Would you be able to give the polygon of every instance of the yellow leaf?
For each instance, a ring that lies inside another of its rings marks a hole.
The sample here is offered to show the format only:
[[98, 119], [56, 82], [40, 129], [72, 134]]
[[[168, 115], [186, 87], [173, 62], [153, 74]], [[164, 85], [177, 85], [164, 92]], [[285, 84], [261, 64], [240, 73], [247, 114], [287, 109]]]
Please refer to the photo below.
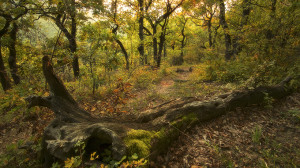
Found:
[[96, 109], [95, 105], [93, 108], [92, 106], [91, 112], [94, 112]]
[[67, 160], [65, 162], [65, 166], [63, 167], [67, 168], [71, 168], [74, 162], [74, 157], [70, 158], [72, 159], [67, 158]]

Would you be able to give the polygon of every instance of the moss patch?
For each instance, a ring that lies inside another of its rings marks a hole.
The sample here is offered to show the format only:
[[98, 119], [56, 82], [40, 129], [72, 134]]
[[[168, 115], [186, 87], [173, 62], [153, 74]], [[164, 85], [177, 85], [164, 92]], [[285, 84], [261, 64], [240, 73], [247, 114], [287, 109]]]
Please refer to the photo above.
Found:
[[[180, 131], [181, 131], [188, 128], [192, 126], [196, 123], [197, 119], [197, 115], [193, 113], [190, 113], [173, 122], [169, 128], [163, 128], [157, 132], [153, 131], [139, 130], [135, 130], [133, 129], [128, 132], [126, 137], [124, 140], [125, 144], [127, 147], [129, 156], [133, 155], [135, 153], [141, 158], [143, 158], [148, 157], [152, 149], [153, 149], [158, 152], [158, 154], [164, 153], [168, 148], [171, 143], [180, 135]], [[153, 139], [155, 140], [153, 145]]]
[[177, 139], [181, 132], [195, 125], [197, 120], [198, 120], [197, 116], [195, 113], [191, 113], [182, 117], [176, 121], [172, 122], [169, 128], [163, 128], [155, 134], [157, 135], [156, 140], [154, 144], [154, 149], [157, 150], [158, 154], [162, 154], [165, 153], [172, 142]]
[[156, 136], [154, 131], [138, 130], [133, 130], [132, 128], [132, 130], [128, 132], [126, 137], [124, 140], [125, 144], [127, 147], [129, 156], [133, 155], [135, 153], [141, 158], [143, 158], [149, 156], [151, 147], [151, 140]]

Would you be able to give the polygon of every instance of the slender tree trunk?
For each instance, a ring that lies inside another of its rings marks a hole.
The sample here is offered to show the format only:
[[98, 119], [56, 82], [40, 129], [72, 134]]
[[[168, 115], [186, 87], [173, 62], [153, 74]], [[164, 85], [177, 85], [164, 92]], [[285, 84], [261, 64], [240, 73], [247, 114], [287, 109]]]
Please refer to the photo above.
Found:
[[2, 15], [3, 18], [4, 16], [5, 22], [5, 23], [3, 27], [0, 31], [0, 81], [2, 85], [4, 91], [5, 91], [11, 88], [11, 82], [5, 68], [2, 55], [1, 46], [1, 40], [4, 35], [8, 32], [8, 27], [9, 29], [10, 24], [13, 20], [17, 20], [24, 15], [27, 14], [28, 10], [25, 6], [25, 11], [22, 13], [21, 13], [15, 17], [14, 18], [10, 15]]
[[73, 71], [75, 78], [78, 78], [80, 73], [79, 67], [79, 63], [77, 54], [76, 53], [77, 47], [76, 38], [77, 26], [76, 19], [76, 15], [75, 0], [72, 0], [71, 3], [71, 9], [71, 39], [69, 39], [70, 45], [70, 49], [73, 56], [73, 60], [72, 63], [73, 67]]
[[[243, 29], [244, 25], [246, 25], [247, 24], [250, 13], [250, 0], [243, 0], [242, 6], [243, 10], [243, 12], [240, 24], [239, 30], [241, 34], [243, 33]], [[239, 34], [235, 37], [234, 38], [232, 42], [233, 44], [233, 55], [237, 55], [241, 52], [242, 48], [242, 47], [239, 41], [240, 41], [241, 38]]]
[[157, 62], [158, 58], [157, 51], [158, 50], [157, 46], [158, 44], [156, 36], [157, 30], [157, 25], [153, 25], [152, 27], [153, 31], [153, 57], [156, 62]]
[[229, 33], [229, 29], [225, 18], [225, 7], [224, 0], [219, 0], [220, 4], [219, 3], [220, 11], [219, 18], [220, 24], [223, 28], [225, 37], [225, 45], [226, 49], [225, 54], [225, 58], [226, 60], [230, 60], [232, 56], [231, 41], [231, 37]]
[[144, 25], [144, 0], [138, 0], [139, 8], [139, 33], [140, 43], [138, 49], [140, 56], [140, 64], [143, 65], [144, 63], [144, 35], [143, 29]]
[[184, 61], [183, 56], [184, 58], [184, 54], [183, 52], [186, 42], [185, 27], [187, 22], [186, 18], [183, 23], [183, 26], [181, 31], [182, 39], [180, 42], [181, 42], [181, 51], [179, 59], [179, 65], [182, 65]]
[[160, 35], [159, 39], [160, 37], [159, 45], [158, 54], [157, 63], [157, 67], [160, 67], [161, 62], [162, 52], [164, 48], [165, 41], [166, 29], [168, 22], [168, 18], [166, 18], [163, 25], [162, 26], [162, 33], [161, 31]]
[[212, 41], [213, 41], [212, 46], [214, 48], [215, 48], [216, 40], [218, 34], [218, 30], [220, 26], [219, 24], [218, 26], [214, 28], [214, 33]]
[[74, 76], [76, 78], [80, 77], [79, 76], [79, 67], [78, 56], [76, 54], [77, 47], [76, 42], [76, 40], [72, 39], [68, 42], [70, 43], [69, 47], [70, 49], [72, 57], [73, 56], [72, 64]]
[[113, 14], [113, 19], [115, 23], [116, 27], [114, 29], [113, 27], [112, 33], [114, 34], [114, 38], [117, 43], [121, 49], [125, 57], [126, 65], [126, 69], [129, 70], [129, 59], [128, 54], [123, 44], [117, 37], [117, 33], [119, 26], [117, 22], [117, 0], [113, 1], [112, 2], [112, 7], [111, 11]]
[[126, 69], [129, 70], [129, 58], [126, 50], [124, 46], [120, 40], [116, 39], [116, 41], [120, 47], [125, 57], [126, 65]]
[[157, 61], [157, 67], [159, 68], [160, 67], [162, 54], [163, 49], [165, 40], [165, 35], [163, 31], [160, 36], [159, 48], [158, 52]]
[[54, 19], [55, 21], [55, 23], [58, 27], [64, 34], [68, 40], [69, 42], [69, 47], [71, 54], [73, 58], [72, 63], [74, 77], [77, 78], [79, 77], [79, 64], [78, 57], [76, 54], [77, 47], [76, 38], [77, 25], [76, 20], [76, 13], [75, 4], [75, 0], [72, 0], [71, 3], [71, 11], [69, 11], [71, 19], [71, 31], [69, 32], [65, 26], [64, 23], [64, 19], [61, 20], [62, 15], [60, 14]]
[[1, 40], [0, 42], [0, 80], [4, 91], [5, 91], [9, 90], [12, 86], [11, 87], [11, 83], [5, 68], [2, 56], [1, 47]]
[[211, 20], [212, 22], [212, 16], [211, 19], [210, 17], [208, 21], [207, 19], [208, 29], [209, 43], [210, 48], [212, 48], [213, 44], [212, 39], [212, 32], [211, 28], [212, 30], [212, 25]]
[[[270, 16], [271, 20], [276, 20], [276, 8], [277, 0], [272, 0], [271, 9], [271, 11]], [[266, 35], [267, 39], [270, 40], [274, 37], [274, 34], [272, 28], [271, 28], [267, 30]]]
[[167, 56], [166, 41], [165, 43], [164, 41], [164, 58], [168, 57]]
[[9, 56], [8, 61], [11, 72], [11, 75], [16, 85], [20, 83], [20, 78], [17, 74], [18, 66], [17, 68], [16, 59], [16, 47], [15, 49], [16, 43], [16, 37], [18, 29], [18, 27], [16, 23], [14, 23], [13, 26], [12, 31], [11, 29], [10, 35], [11, 41], [8, 48], [9, 48]]

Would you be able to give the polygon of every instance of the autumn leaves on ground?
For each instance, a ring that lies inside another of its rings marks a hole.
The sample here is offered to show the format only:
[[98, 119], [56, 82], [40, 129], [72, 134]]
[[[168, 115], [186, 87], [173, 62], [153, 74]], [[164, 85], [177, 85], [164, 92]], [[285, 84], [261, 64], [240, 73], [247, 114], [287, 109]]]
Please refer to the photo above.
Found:
[[[157, 163], [150, 162], [145, 166], [156, 167], [274, 167], [296, 167], [300, 165], [300, 128], [300, 97], [299, 93], [295, 93], [285, 99], [275, 102], [266, 96], [266, 99], [262, 106], [254, 106], [234, 110], [221, 117], [205, 123], [201, 123], [194, 128], [181, 131], [180, 135], [173, 143], [165, 154], [156, 158]], [[118, 79], [116, 83], [111, 89], [106, 91], [104, 96], [100, 94], [86, 94], [85, 92], [77, 93], [73, 91], [74, 96], [78, 99], [82, 107], [96, 116], [115, 116], [117, 120], [148, 109], [169, 101], [182, 97], [194, 97], [200, 100], [209, 100], [211, 97], [232, 91], [240, 88], [240, 86], [234, 85], [222, 85], [216, 82], [200, 82], [194, 80], [194, 76], [201, 72], [201, 67], [174, 67], [165, 70], [161, 78], [155, 78], [148, 84], [144, 81], [137, 81]], [[44, 128], [53, 118], [53, 114], [49, 109], [43, 108], [37, 108], [33, 110], [24, 110], [22, 114], [12, 112], [11, 116], [7, 113], [3, 113], [1, 118], [6, 118], [11, 117], [11, 122], [5, 123], [2, 119], [1, 130], [1, 152], [3, 164], [0, 166], [11, 165], [13, 161], [17, 161], [21, 165], [37, 165], [40, 148], [39, 142]], [[157, 70], [144, 72], [144, 68], [137, 73], [146, 73], [145, 78], [151, 78], [163, 72]], [[10, 109], [5, 109], [9, 112]]]

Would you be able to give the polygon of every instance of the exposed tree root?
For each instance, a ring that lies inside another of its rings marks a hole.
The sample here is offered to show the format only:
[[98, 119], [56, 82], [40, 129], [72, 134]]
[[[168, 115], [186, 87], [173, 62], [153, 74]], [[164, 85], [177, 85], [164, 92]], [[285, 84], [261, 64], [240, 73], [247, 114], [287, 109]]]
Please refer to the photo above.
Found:
[[[112, 152], [112, 159], [119, 160], [123, 156], [135, 150], [142, 150], [138, 148], [147, 148], [145, 150], [151, 150], [151, 153], [157, 153], [156, 151], [162, 150], [169, 144], [171, 139], [178, 137], [178, 130], [193, 126], [195, 123], [212, 119], [224, 114], [229, 110], [254, 104], [259, 104], [263, 103], [266, 96], [276, 99], [282, 98], [290, 94], [292, 91], [285, 86], [292, 78], [288, 77], [279, 84], [274, 86], [260, 87], [253, 90], [242, 90], [219, 96], [209, 101], [199, 101], [194, 98], [186, 98], [175, 100], [168, 102], [149, 110], [142, 112], [133, 119], [129, 121], [124, 121], [123, 123], [110, 121], [92, 117], [89, 112], [81, 109], [65, 87], [63, 83], [55, 74], [48, 57], [43, 57], [43, 72], [47, 82], [49, 84], [51, 93], [49, 97], [31, 96], [25, 99], [29, 102], [28, 108], [36, 106], [41, 106], [49, 108], [54, 112], [56, 117], [44, 131], [43, 144], [43, 149], [44, 167], [51, 167], [52, 163], [59, 161], [63, 161], [75, 153], [75, 144], [79, 141], [85, 142], [87, 155], [95, 150], [100, 154], [104, 148], [110, 148]], [[130, 131], [133, 129], [145, 130], [134, 134]], [[149, 152], [144, 152], [144, 154], [149, 154]], [[135, 123], [128, 123], [133, 121]], [[146, 144], [151, 142], [153, 144]]]

